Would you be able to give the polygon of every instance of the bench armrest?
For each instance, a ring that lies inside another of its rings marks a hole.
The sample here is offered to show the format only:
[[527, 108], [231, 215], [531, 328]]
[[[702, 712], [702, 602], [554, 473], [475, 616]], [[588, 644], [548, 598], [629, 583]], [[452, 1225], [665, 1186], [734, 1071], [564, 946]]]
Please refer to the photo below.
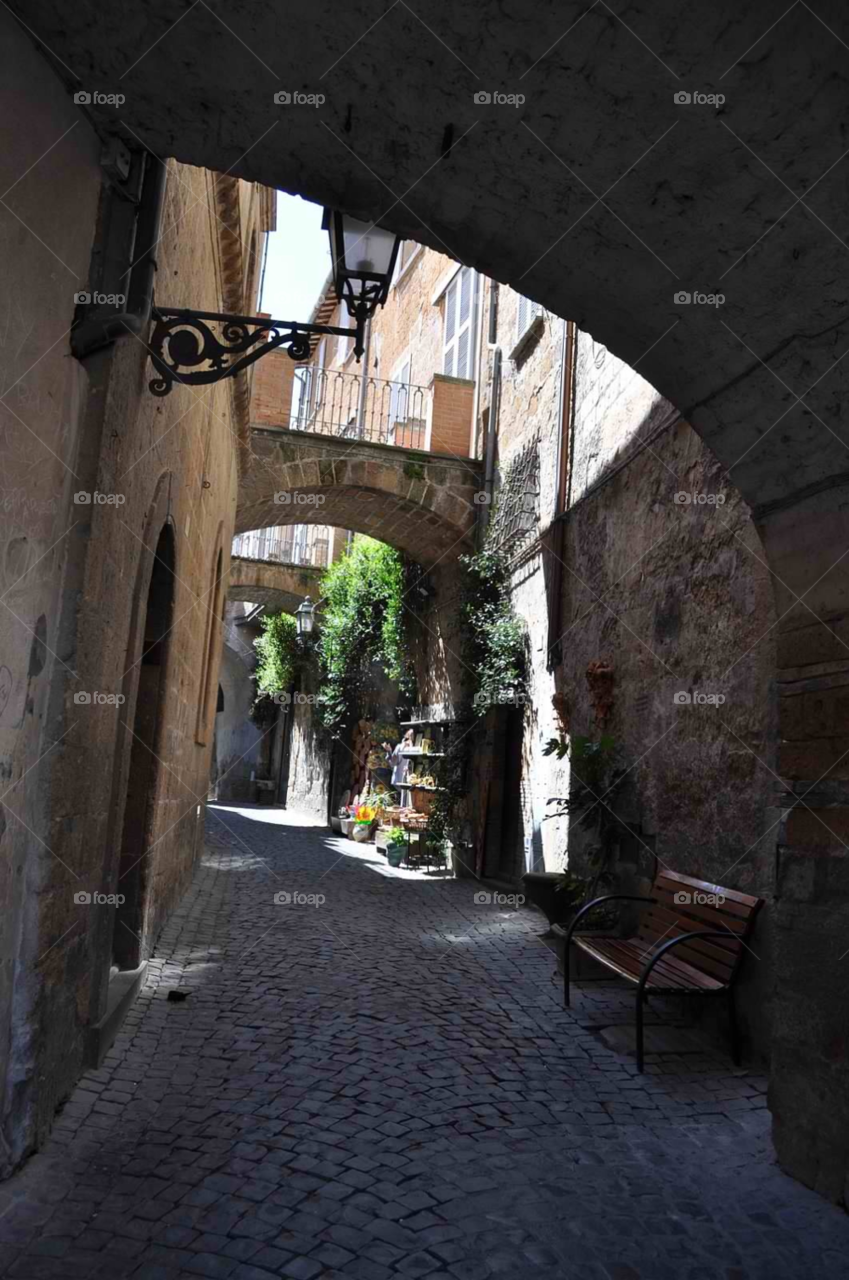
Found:
[[654, 966], [668, 950], [677, 945], [695, 938], [720, 938], [724, 940], [731, 939], [742, 943], [742, 939], [726, 928], [725, 930], [708, 930], [688, 932], [677, 936], [664, 943], [651, 957], [641, 973], [638, 985], [638, 999], [644, 990], [646, 982]]
[[649, 897], [623, 894], [609, 894], [597, 898], [581, 907], [572, 919], [566, 935], [566, 943], [567, 953], [575, 928], [582, 917], [595, 907], [605, 902], [613, 900], [621, 900], [656, 903], [657, 899]]

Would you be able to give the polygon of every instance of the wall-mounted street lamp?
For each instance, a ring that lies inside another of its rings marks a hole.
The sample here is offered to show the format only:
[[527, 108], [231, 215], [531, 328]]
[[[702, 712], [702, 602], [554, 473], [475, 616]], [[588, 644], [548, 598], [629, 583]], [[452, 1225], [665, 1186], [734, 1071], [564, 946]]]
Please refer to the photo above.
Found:
[[[358, 343], [366, 322], [375, 314], [377, 307], [385, 304], [393, 275], [400, 241], [394, 234], [372, 224], [366, 223], [339, 212], [325, 209], [321, 227], [330, 234], [333, 281], [338, 300], [346, 302], [349, 314], [357, 321]], [[355, 352], [359, 359], [363, 350], [355, 345]]]
[[306, 640], [311, 636], [314, 630], [316, 605], [312, 602], [308, 594], [299, 606], [295, 613], [298, 640]]
[[330, 235], [334, 287], [339, 301], [344, 301], [355, 324], [355, 329], [175, 308], [152, 306], [153, 327], [147, 349], [158, 376], [148, 384], [153, 395], [169, 395], [175, 382], [191, 386], [207, 385], [232, 377], [272, 350], [283, 348], [294, 361], [308, 360], [312, 335], [333, 335], [354, 338], [354, 351], [358, 361], [364, 352], [365, 324], [386, 301], [400, 242], [391, 232], [325, 208], [322, 226]]

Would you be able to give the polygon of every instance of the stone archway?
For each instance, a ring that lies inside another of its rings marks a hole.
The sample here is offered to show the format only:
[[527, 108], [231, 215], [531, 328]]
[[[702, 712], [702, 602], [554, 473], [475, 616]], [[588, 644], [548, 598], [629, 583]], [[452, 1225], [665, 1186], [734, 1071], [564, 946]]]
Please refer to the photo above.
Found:
[[396, 447], [277, 429], [253, 430], [250, 466], [241, 481], [235, 533], [270, 526], [315, 523], [365, 533], [400, 549], [425, 567], [455, 560], [471, 548], [476, 509], [483, 487], [480, 464]]
[[[838, 0], [777, 8], [767, 0], [682, 7], [679, 0], [632, 0], [625, 19], [608, 3], [542, 3], [508, 11], [493, 2], [435, 0], [425, 20], [406, 3], [379, 9], [364, 0], [339, 8], [330, 24], [235, 0], [227, 8], [227, 35], [207, 5], [176, 13], [166, 1], [112, 7], [108, 22], [91, 0], [12, 0], [70, 85], [121, 86], [126, 102], [97, 116], [106, 130], [128, 127], [157, 153], [290, 190], [374, 220], [468, 262], [577, 322], [647, 378], [702, 434], [756, 515], [777, 589], [781, 755], [777, 770], [779, 975], [772, 1098], [780, 1156], [789, 1169], [836, 1199], [844, 1196], [849, 1158], [846, 963], [835, 940], [849, 933], [849, 783], [842, 721], [849, 682], [849, 440], [842, 416], [849, 385], [849, 320], [840, 272], [846, 250], [844, 206], [846, 19]], [[370, 533], [367, 495], [375, 491], [360, 478], [338, 522]], [[242, 528], [282, 521], [259, 493]], [[280, 89], [322, 95], [319, 104], [274, 103]], [[397, 538], [414, 508], [399, 492]], [[720, 304], [698, 303], [699, 295], [724, 295]]]

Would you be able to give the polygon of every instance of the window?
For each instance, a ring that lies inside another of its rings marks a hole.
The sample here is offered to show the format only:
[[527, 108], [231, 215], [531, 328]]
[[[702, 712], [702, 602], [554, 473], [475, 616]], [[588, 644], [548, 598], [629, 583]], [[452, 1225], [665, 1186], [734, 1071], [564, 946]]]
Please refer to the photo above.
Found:
[[519, 294], [518, 302], [516, 334], [516, 342], [520, 341], [526, 334], [537, 317], [543, 314], [542, 305]]
[[443, 374], [466, 379], [472, 376], [474, 303], [473, 299], [475, 275], [471, 268], [461, 268], [445, 292], [444, 311], [444, 335]]
[[412, 263], [421, 251], [423, 246], [414, 241], [402, 241], [398, 254], [393, 284], [396, 284], [406, 273], [407, 269]]
[[[353, 336], [339, 336], [336, 343], [335, 358], [337, 363], [344, 364], [353, 350], [354, 340]], [[351, 317], [346, 301], [340, 304], [337, 321], [338, 327], [356, 327], [356, 321]]]
[[396, 367], [390, 386], [389, 419], [388, 426], [390, 443], [394, 438], [396, 423], [405, 423], [409, 415], [409, 387], [411, 375], [411, 357], [408, 353]]

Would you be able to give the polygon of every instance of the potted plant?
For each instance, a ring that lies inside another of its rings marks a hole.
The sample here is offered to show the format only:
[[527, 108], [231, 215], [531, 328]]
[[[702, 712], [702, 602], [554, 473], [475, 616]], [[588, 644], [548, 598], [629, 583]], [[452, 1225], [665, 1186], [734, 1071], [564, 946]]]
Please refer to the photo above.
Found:
[[407, 847], [407, 835], [403, 828], [396, 825], [391, 828], [387, 834], [386, 854], [388, 864], [393, 867], [399, 867], [404, 859]]

